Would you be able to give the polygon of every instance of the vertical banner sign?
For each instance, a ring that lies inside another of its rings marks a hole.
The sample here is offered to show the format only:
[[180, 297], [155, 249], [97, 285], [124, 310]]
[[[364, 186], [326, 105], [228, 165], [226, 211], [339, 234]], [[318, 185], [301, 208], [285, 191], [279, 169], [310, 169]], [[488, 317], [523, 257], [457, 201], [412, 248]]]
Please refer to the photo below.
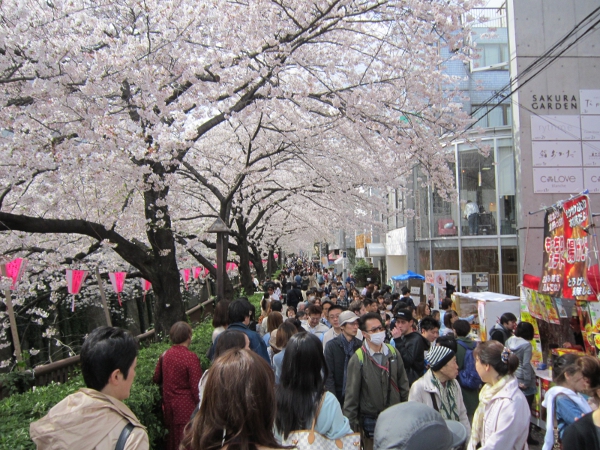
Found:
[[126, 276], [126, 272], [114, 272], [109, 274], [109, 278], [113, 287], [113, 289], [118, 296], [118, 301], [120, 306], [122, 306], [122, 302], [120, 294], [123, 291], [124, 283]]
[[84, 281], [87, 276], [88, 272], [81, 270], [74, 270], [66, 269], [66, 276], [68, 287], [68, 293], [72, 295], [72, 300], [71, 311], [74, 312], [75, 306], [75, 297], [79, 292]]
[[563, 231], [564, 227], [564, 219], [562, 209], [553, 209], [546, 211], [544, 223], [544, 238], [543, 271], [538, 290], [540, 294], [548, 294], [552, 296], [560, 297], [561, 290], [563, 285], [563, 279], [565, 263], [564, 256], [564, 252], [565, 248]]
[[6, 264], [6, 276], [12, 279], [12, 284], [10, 288], [11, 290], [15, 290], [23, 272], [27, 264], [27, 260], [20, 258], [16, 258]]
[[190, 278], [191, 270], [191, 269], [187, 268], [189, 269], [182, 269], [181, 268], [180, 273], [183, 279], [185, 287], [185, 290], [188, 290], [188, 283]]
[[149, 290], [150, 290], [152, 286], [150, 282], [149, 281], [142, 278], [141, 281], [142, 288], [143, 294], [143, 302], [145, 302], [146, 295]]
[[592, 293], [591, 289], [587, 281], [588, 234], [586, 230], [590, 223], [589, 197], [586, 195], [581, 195], [569, 200], [563, 203], [564, 227], [564, 235], [566, 259], [565, 264], [562, 298], [582, 300], [587, 300]]

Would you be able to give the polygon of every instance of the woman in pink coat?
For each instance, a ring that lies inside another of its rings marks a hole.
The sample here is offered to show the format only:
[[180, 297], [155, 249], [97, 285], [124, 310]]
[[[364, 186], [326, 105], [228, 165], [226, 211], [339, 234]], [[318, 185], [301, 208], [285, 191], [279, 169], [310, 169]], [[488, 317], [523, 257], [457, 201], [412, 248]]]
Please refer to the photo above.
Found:
[[198, 384], [202, 374], [200, 362], [196, 354], [188, 349], [192, 338], [192, 329], [186, 322], [180, 321], [172, 326], [169, 333], [173, 346], [160, 357], [156, 367], [153, 382], [162, 385], [163, 409], [165, 423], [168, 429], [167, 444], [167, 450], [178, 450], [183, 431], [199, 401]]
[[518, 381], [513, 374], [519, 366], [519, 359], [498, 341], [489, 341], [479, 345], [474, 351], [477, 372], [485, 384], [479, 395], [479, 405], [474, 414], [468, 450], [521, 450], [526, 449], [530, 418], [530, 410], [526, 399], [519, 387]]

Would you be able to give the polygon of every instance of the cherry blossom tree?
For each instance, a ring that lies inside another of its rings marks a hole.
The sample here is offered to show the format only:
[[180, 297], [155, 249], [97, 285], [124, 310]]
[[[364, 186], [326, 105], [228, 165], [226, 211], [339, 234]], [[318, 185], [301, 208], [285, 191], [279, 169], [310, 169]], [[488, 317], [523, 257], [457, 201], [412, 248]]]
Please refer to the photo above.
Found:
[[[226, 219], [242, 237], [237, 219], [250, 223], [258, 216], [256, 237], [266, 233], [276, 239], [293, 208], [283, 204], [299, 194], [308, 204], [327, 190], [332, 195], [355, 195], [360, 185], [384, 187], [420, 162], [434, 188], [448, 189], [451, 178], [443, 148], [466, 123], [455, 79], [443, 73], [439, 45], [455, 48], [452, 58], [466, 59], [466, 40], [469, 30], [462, 18], [474, 3], [466, 0], [398, 1], [370, 0], [282, 0], [177, 2], [118, 0], [91, 2], [87, 0], [4, 0], [0, 5], [2, 42], [0, 46], [1, 122], [4, 128], [0, 140], [0, 230], [4, 235], [1, 251], [28, 248], [38, 240], [50, 241], [59, 255], [76, 236], [84, 236], [83, 248], [97, 243], [111, 250], [152, 282], [156, 297], [157, 332], [166, 332], [172, 323], [183, 318], [176, 244], [178, 236], [196, 235], [201, 240], [212, 213]], [[226, 144], [237, 138], [239, 150], [253, 142], [260, 149], [262, 170], [240, 165], [244, 158], [230, 158], [234, 149]], [[243, 247], [260, 244], [245, 237], [236, 242]], [[219, 195], [210, 187], [220, 178]], [[226, 162], [216, 170], [212, 161]]]

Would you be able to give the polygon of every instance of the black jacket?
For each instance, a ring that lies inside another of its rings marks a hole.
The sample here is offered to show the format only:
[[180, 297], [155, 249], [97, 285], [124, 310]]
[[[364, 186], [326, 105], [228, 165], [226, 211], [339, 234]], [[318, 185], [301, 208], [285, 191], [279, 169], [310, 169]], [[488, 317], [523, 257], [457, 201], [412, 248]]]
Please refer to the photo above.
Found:
[[512, 336], [512, 332], [499, 323], [496, 323], [489, 332], [490, 340], [494, 340], [498, 341], [504, 345], [507, 339]]
[[562, 440], [562, 447], [566, 450], [600, 450], [600, 442], [598, 438], [597, 428], [594, 424], [592, 414], [594, 413], [589, 413], [584, 416], [567, 427], [564, 432]]
[[425, 373], [425, 362], [424, 353], [426, 348], [425, 345], [425, 339], [417, 332], [413, 332], [409, 334], [395, 339], [394, 340], [396, 347], [402, 357], [409, 383], [411, 385]]
[[298, 304], [302, 299], [302, 292], [297, 288], [293, 288], [287, 292], [286, 299], [286, 303], [288, 306], [292, 306], [296, 309]]
[[[344, 403], [343, 389], [344, 366], [346, 357], [341, 339], [346, 339], [341, 332], [340, 335], [326, 343], [325, 352], [324, 352], [329, 374], [325, 385], [326, 389], [335, 395], [342, 406]], [[362, 343], [359, 339], [353, 337], [353, 352], [354, 352], [361, 347]]]

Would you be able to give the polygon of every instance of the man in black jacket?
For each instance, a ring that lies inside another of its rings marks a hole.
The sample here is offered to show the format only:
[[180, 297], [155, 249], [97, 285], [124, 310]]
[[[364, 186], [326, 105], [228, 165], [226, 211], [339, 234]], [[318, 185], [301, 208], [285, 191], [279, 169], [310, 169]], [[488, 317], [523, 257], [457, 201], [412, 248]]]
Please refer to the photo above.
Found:
[[412, 311], [409, 309], [401, 309], [396, 312], [395, 319], [395, 325], [392, 332], [396, 349], [398, 350], [402, 357], [410, 386], [425, 373], [425, 362], [424, 358], [425, 346], [424, 340], [421, 335], [413, 330], [413, 323]]
[[355, 315], [352, 311], [343, 311], [339, 317], [339, 321], [341, 329], [341, 333], [336, 337], [327, 343], [325, 349], [325, 357], [328, 367], [328, 376], [325, 387], [336, 396], [341, 405], [344, 405], [345, 389], [345, 384], [347, 376], [347, 368], [349, 360], [354, 353], [361, 347], [362, 343], [356, 336], [359, 330], [358, 321], [359, 317]]
[[302, 293], [300, 289], [298, 287], [296, 282], [292, 282], [292, 287], [287, 293], [286, 300], [286, 304], [295, 308], [296, 310], [298, 304], [302, 299]]

